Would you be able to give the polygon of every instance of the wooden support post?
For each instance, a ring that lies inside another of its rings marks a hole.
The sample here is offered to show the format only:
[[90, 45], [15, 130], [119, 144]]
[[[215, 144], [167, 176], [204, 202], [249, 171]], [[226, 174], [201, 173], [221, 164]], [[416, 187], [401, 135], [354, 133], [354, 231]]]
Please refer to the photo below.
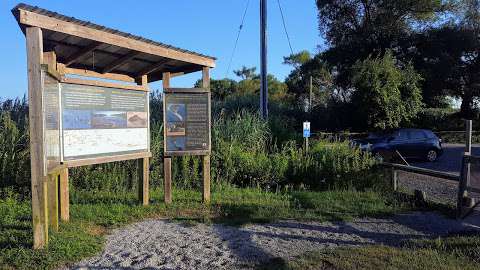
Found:
[[462, 159], [459, 183], [457, 199], [457, 218], [461, 218], [463, 215], [463, 211], [464, 207], [463, 203], [466, 196], [467, 184], [467, 175], [466, 177], [467, 172], [467, 168], [470, 162], [469, 161], [469, 157], [468, 155], [464, 155]]
[[58, 199], [59, 195], [58, 188], [58, 175], [56, 174], [52, 174], [48, 176], [47, 190], [48, 200], [47, 204], [48, 206], [48, 216], [49, 224], [53, 230], [58, 231], [59, 227], [59, 214]]
[[61, 171], [59, 178], [59, 199], [60, 217], [62, 221], [69, 221], [69, 181], [68, 176], [69, 178], [68, 168], [66, 168]]
[[206, 156], [202, 156], [203, 160], [203, 190], [202, 194], [203, 202], [205, 203], [209, 203], [211, 198], [210, 187], [211, 183], [210, 182], [210, 155], [204, 155]]
[[165, 155], [164, 160], [164, 200], [166, 204], [168, 204], [172, 203], [172, 175], [171, 171], [172, 159], [171, 157], [166, 157]]
[[[47, 246], [48, 246], [49, 238], [49, 223], [48, 218], [49, 214], [48, 207], [48, 181], [46, 177], [44, 177], [42, 181], [41, 185], [43, 189], [43, 197], [41, 198], [42, 202], [42, 208], [43, 206], [42, 213], [42, 218], [43, 222], [41, 226], [43, 230], [42, 235], [43, 233], [43, 238], [45, 239], [43, 248]], [[34, 249], [36, 249], [35, 246], [35, 242], [34, 243]], [[33, 210], [33, 206], [32, 204], [32, 208]]]
[[398, 189], [398, 171], [393, 168], [392, 166], [391, 171], [391, 178], [393, 191], [397, 191]]
[[[172, 203], [172, 168], [171, 170], [172, 164], [172, 157], [164, 156], [164, 200], [166, 204], [168, 204]], [[162, 79], [163, 83], [163, 88], [164, 90], [170, 87], [170, 80], [171, 76], [170, 72], [165, 72]], [[166, 135], [165, 130], [166, 130], [164, 127], [164, 138], [166, 138]], [[164, 124], [165, 122], [166, 117], [164, 114]]]
[[[472, 120], [466, 120], [466, 141], [465, 154], [470, 155], [471, 155], [472, 147]], [[471, 171], [471, 167], [470, 163], [467, 163], [466, 166], [466, 170], [465, 175], [466, 179], [466, 187], [467, 189], [469, 185], [470, 187]], [[468, 192], [466, 190], [465, 192], [465, 196], [468, 196]]]
[[26, 27], [26, 34], [27, 61], [28, 77], [28, 92], [29, 114], [30, 146], [31, 168], [32, 219], [33, 223], [33, 248], [36, 249], [44, 248], [48, 240], [47, 218], [46, 211], [46, 178], [43, 141], [43, 126], [42, 77], [41, 65], [43, 62], [43, 43], [42, 30], [37, 27]]
[[139, 180], [138, 191], [139, 199], [142, 204], [142, 205], [147, 206], [149, 203], [149, 158], [147, 157], [148, 158], [139, 159], [138, 162], [138, 172]]
[[[202, 169], [203, 175], [203, 190], [202, 194], [203, 202], [205, 203], [209, 203], [211, 198], [211, 193], [210, 189], [211, 185], [211, 178], [210, 159], [210, 155], [206, 155], [202, 157], [203, 159], [203, 171]], [[208, 90], [210, 90], [210, 80], [209, 67], [203, 67], [202, 72], [202, 87]], [[211, 145], [211, 134], [209, 134], [209, 145]], [[211, 118], [210, 114], [211, 112], [209, 110], [209, 119]], [[211, 123], [208, 123], [209, 127], [209, 131]]]

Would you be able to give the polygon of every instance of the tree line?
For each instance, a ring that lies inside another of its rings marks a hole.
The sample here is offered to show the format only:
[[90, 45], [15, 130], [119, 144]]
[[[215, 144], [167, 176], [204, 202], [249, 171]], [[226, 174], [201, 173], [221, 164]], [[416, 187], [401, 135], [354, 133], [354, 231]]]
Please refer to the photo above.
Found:
[[[382, 130], [411, 125], [427, 110], [440, 109], [449, 110], [453, 107], [458, 107], [457, 118], [478, 118], [480, 90], [480, 0], [398, 0], [394, 1], [374, 0], [316, 0], [319, 33], [326, 39], [327, 46], [315, 54], [304, 51], [285, 57], [284, 63], [292, 66], [293, 70], [283, 83], [269, 74], [269, 93], [271, 99], [307, 107], [308, 99], [312, 96], [312, 106], [309, 117], [322, 129]], [[234, 72], [240, 80], [225, 79], [212, 81], [212, 90], [217, 100], [233, 95], [258, 94], [260, 81], [253, 68], [244, 67]], [[313, 83], [313, 96], [308, 92], [311, 79]]]

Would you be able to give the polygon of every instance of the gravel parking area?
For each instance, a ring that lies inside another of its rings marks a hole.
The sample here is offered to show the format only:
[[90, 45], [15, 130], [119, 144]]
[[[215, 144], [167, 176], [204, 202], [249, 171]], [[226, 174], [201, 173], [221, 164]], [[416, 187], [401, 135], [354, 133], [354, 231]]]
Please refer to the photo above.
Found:
[[[398, 176], [400, 188], [410, 191], [419, 190], [425, 191], [429, 200], [439, 203], [452, 205], [456, 205], [456, 202], [458, 194], [458, 182], [427, 176], [411, 173], [403, 172], [399, 172]], [[466, 146], [459, 144], [444, 144], [444, 153], [436, 162], [425, 162], [411, 161], [410, 165], [423, 168], [456, 174], [460, 175], [461, 164], [464, 148]], [[472, 168], [472, 179], [480, 178], [480, 168]], [[480, 156], [480, 145], [473, 145], [472, 150], [474, 155]], [[480, 194], [472, 193], [470, 194], [474, 197], [480, 199]]]
[[252, 269], [255, 265], [276, 257], [291, 258], [308, 251], [343, 246], [355, 246], [377, 244], [396, 246], [409, 239], [440, 236], [446, 234], [476, 229], [434, 213], [425, 213], [415, 212], [382, 219], [376, 218], [368, 218], [358, 219], [351, 222], [328, 222], [324, 223], [312, 222], [286, 221], [268, 224], [258, 224], [239, 227], [199, 224], [191, 226], [164, 220], [151, 220], [134, 224], [124, 228], [115, 230], [108, 238], [104, 251], [96, 257], [84, 260], [70, 269]]

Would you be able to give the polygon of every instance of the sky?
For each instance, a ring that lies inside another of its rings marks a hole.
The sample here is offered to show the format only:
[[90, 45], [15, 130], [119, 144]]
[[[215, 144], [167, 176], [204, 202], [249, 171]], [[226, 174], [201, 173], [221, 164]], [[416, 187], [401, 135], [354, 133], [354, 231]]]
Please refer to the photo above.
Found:
[[[247, 4], [248, 0], [118, 0], [83, 0], [79, 1], [55, 0], [25, 0], [24, 3], [37, 6], [69, 16], [88, 21], [171, 45], [216, 57], [216, 68], [212, 70], [211, 77], [216, 80], [226, 77], [237, 79], [232, 71], [243, 67], [259, 67], [259, 0], [250, 0], [248, 11], [230, 72], [226, 74], [229, 62], [243, 13]], [[0, 0], [0, 59], [4, 60], [0, 67], [2, 83], [0, 98], [10, 98], [25, 95], [27, 90], [27, 79], [25, 38], [11, 12], [12, 8], [20, 2], [9, 0]], [[324, 42], [318, 31], [317, 13], [314, 0], [280, 0], [288, 29], [294, 52], [306, 50], [316, 54], [318, 46]], [[283, 64], [283, 57], [289, 55], [290, 51], [284, 31], [277, 0], [268, 0], [268, 72], [283, 81], [293, 68]], [[195, 81], [201, 78], [201, 73], [194, 73], [172, 79], [172, 87], [192, 87]], [[151, 89], [161, 88], [161, 82], [150, 84]]]

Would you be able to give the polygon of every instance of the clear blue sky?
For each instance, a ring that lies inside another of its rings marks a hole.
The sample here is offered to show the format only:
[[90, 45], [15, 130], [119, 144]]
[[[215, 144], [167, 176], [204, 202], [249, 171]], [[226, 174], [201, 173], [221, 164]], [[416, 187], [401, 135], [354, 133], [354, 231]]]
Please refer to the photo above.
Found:
[[[212, 72], [212, 78], [224, 78], [240, 22], [247, 0], [121, 0], [84, 0], [78, 1], [33, 0], [24, 2], [66, 15], [89, 21], [179, 47], [217, 57], [217, 66]], [[25, 39], [10, 11], [19, 1], [2, 0], [0, 6], [0, 57], [3, 61], [0, 70], [1, 86], [0, 98], [22, 96], [27, 90]], [[323, 40], [319, 35], [315, 0], [281, 0], [294, 51], [307, 50], [316, 53], [318, 45], [323, 44]], [[282, 64], [283, 57], [291, 53], [284, 33], [280, 14], [276, 0], [268, 0], [269, 73], [273, 74], [282, 80], [289, 74], [291, 67]], [[243, 65], [248, 67], [259, 66], [259, 0], [250, 0], [250, 5], [231, 70], [239, 69]], [[201, 75], [196, 73], [173, 79], [172, 85], [178, 87], [191, 87]], [[160, 83], [154, 83], [150, 88], [161, 88]], [[235, 74], [231, 71], [228, 77], [235, 78]]]

